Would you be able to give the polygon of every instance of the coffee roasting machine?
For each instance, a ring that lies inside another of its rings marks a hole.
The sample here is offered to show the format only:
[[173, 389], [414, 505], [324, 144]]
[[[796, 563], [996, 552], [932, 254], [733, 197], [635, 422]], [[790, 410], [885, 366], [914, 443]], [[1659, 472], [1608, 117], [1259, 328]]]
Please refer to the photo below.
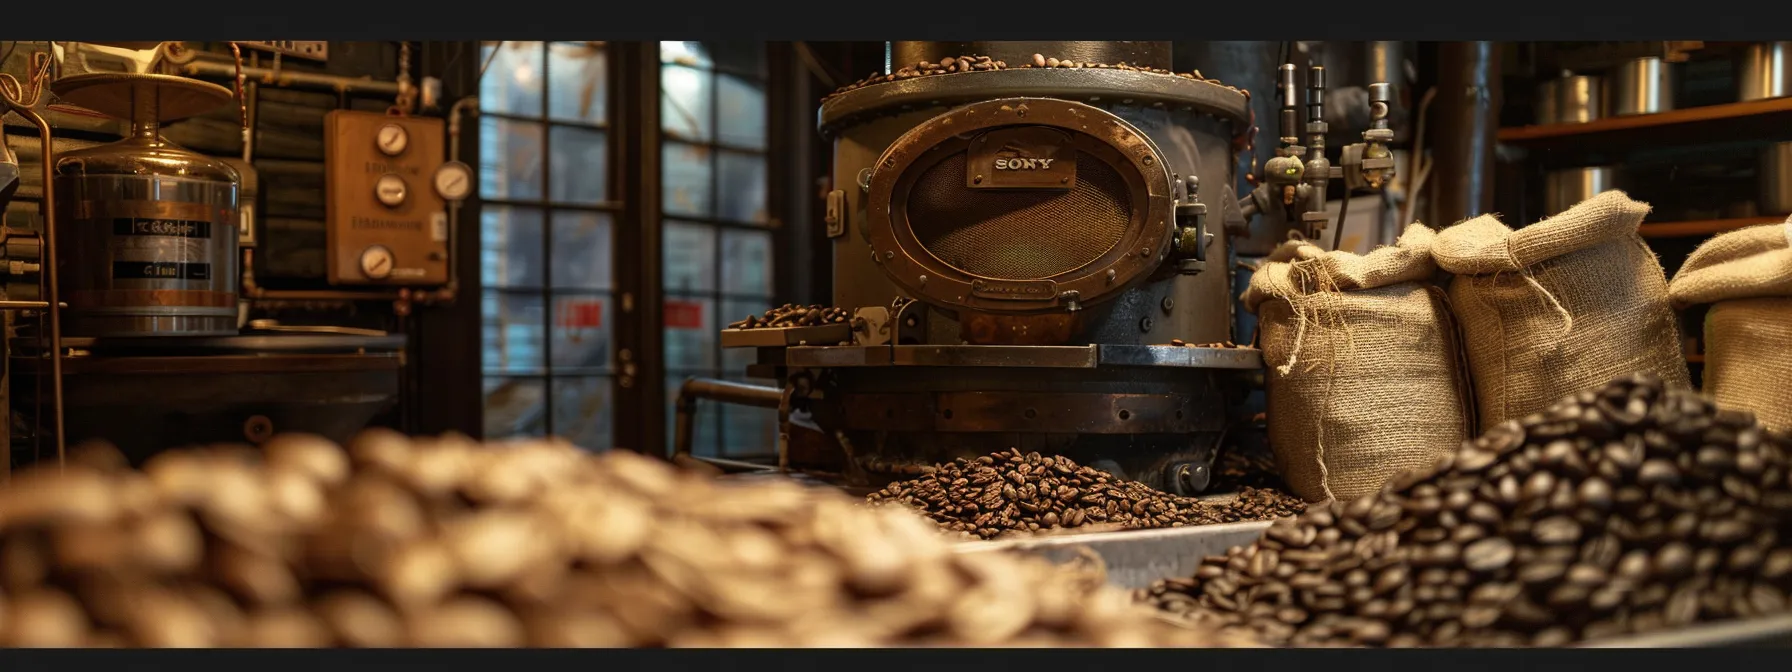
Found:
[[1388, 83], [1369, 86], [1372, 127], [1333, 164], [1325, 154], [1324, 68], [1312, 67], [1303, 93], [1293, 64], [1280, 69], [1280, 148], [1254, 191], [1240, 198], [1234, 188], [1238, 155], [1255, 142], [1249, 93], [1194, 74], [1172, 74], [1169, 42], [892, 42], [886, 71], [823, 101], [819, 130], [834, 143], [833, 184], [824, 219], [833, 250], [834, 311], [796, 311], [804, 319], [740, 324], [721, 333], [722, 345], [758, 351], [748, 376], [779, 381], [776, 388], [693, 378], [681, 388], [674, 451], [688, 454], [696, 398], [779, 409], [781, 468], [833, 473], [867, 486], [920, 471], [924, 465], [1011, 448], [1058, 454], [1176, 493], [1196, 495], [1208, 487], [1216, 454], [1230, 429], [1249, 419], [1239, 407], [1263, 361], [1258, 350], [1233, 344], [1236, 288], [1229, 234], [1246, 231], [1252, 218], [1289, 236], [1316, 237], [1327, 225], [1327, 185], [1340, 179], [1351, 189], [1379, 189], [1393, 177]]
[[[257, 217], [256, 184], [242, 51], [257, 49], [298, 59], [325, 58], [325, 43], [230, 43], [236, 62], [174, 42], [108, 43], [60, 42], [33, 56], [31, 83], [7, 82], [6, 105], [39, 129], [43, 173], [40, 235], [6, 228], [4, 251], [12, 273], [1, 308], [32, 311], [39, 319], [17, 319], [9, 342], [13, 425], [0, 468], [35, 459], [62, 459], [65, 448], [89, 439], [108, 440], [135, 461], [166, 447], [209, 442], [260, 442], [278, 432], [309, 432], [344, 441], [398, 401], [406, 340], [404, 334], [331, 325], [290, 325], [249, 318], [256, 302], [390, 302], [401, 318], [412, 306], [452, 300], [453, 211], [471, 186], [471, 172], [451, 156], [442, 119], [411, 116], [418, 90], [407, 76], [408, 47], [403, 48], [395, 106], [387, 113], [338, 109], [325, 115], [326, 251], [331, 291], [274, 289], [256, 284], [254, 254], [263, 224]], [[128, 121], [130, 130], [122, 141], [58, 152], [37, 102], [45, 88], [82, 114]], [[162, 136], [165, 124], [227, 108], [243, 122], [243, 158], [220, 159], [177, 147]], [[307, 73], [280, 75], [278, 59], [273, 72], [256, 78], [267, 83], [333, 79]], [[0, 168], [6, 198], [19, 183], [17, 160], [9, 155]], [[229, 78], [235, 72], [235, 90], [193, 77]], [[366, 89], [379, 82], [338, 78]]]

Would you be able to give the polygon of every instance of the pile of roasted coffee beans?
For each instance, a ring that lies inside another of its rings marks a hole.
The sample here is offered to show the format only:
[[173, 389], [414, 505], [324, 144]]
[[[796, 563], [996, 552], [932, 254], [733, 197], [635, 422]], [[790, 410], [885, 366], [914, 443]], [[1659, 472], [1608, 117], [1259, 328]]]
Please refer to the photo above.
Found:
[[729, 329], [747, 329], [815, 326], [844, 323], [850, 318], [850, 313], [844, 308], [824, 306], [818, 304], [806, 306], [790, 304], [785, 304], [768, 310], [761, 315], [752, 315], [728, 325]]
[[1277, 522], [1258, 542], [1206, 560], [1196, 576], [1161, 583], [1143, 596], [1172, 611], [1222, 614], [1270, 642], [1303, 645], [1470, 646], [1556, 646], [1711, 621], [1785, 612], [1792, 583], [1792, 438], [1763, 430], [1745, 413], [1721, 410], [1691, 391], [1668, 391], [1656, 378], [1638, 376], [1572, 398], [1540, 414], [1497, 426], [1430, 470], [1403, 474], [1377, 494], [1340, 505], [1316, 506], [1298, 519]]
[[1269, 489], [1286, 492], [1287, 488], [1276, 469], [1271, 458], [1238, 450], [1229, 449], [1221, 452], [1213, 467], [1213, 478], [1209, 489], [1216, 492], [1231, 492], [1246, 488]]
[[88, 452], [59, 472], [53, 465], [20, 473], [0, 493], [0, 645], [67, 647], [487, 647], [1028, 645], [1205, 646], [1244, 642], [1177, 626], [1096, 579], [1011, 554], [960, 554], [931, 524], [906, 512], [868, 507], [841, 493], [783, 481], [733, 484], [625, 452], [595, 456], [555, 440], [483, 445], [460, 436], [418, 441], [377, 429], [358, 437], [346, 451], [319, 437], [281, 436], [258, 449], [229, 446], [176, 451], [156, 456], [139, 472], [105, 449]]
[[986, 539], [1010, 532], [1025, 532], [1086, 526], [1101, 528], [1144, 529], [1269, 519], [1294, 515], [1304, 510], [1304, 501], [1277, 490], [1246, 488], [1234, 500], [1210, 502], [1164, 493], [1138, 482], [1122, 480], [1097, 469], [1081, 466], [1062, 456], [1047, 457], [1015, 450], [943, 464], [918, 478], [894, 483], [866, 497], [871, 503], [901, 503], [920, 511], [948, 531], [969, 533]]
[[[1160, 68], [1131, 65], [1124, 62], [1113, 64], [1076, 61], [1034, 54], [1030, 62], [1010, 64], [1005, 61], [993, 60], [990, 56], [972, 55], [944, 58], [937, 62], [924, 61], [901, 66], [892, 74], [872, 73], [863, 79], [846, 85], [827, 95], [823, 100], [857, 89], [876, 84], [944, 74], [1033, 68], [1100, 69], [1146, 72], [1179, 77], [1223, 85], [1219, 80], [1204, 78], [1198, 70], [1187, 73], [1180, 73]], [[1231, 86], [1227, 88], [1249, 96], [1249, 92]]]

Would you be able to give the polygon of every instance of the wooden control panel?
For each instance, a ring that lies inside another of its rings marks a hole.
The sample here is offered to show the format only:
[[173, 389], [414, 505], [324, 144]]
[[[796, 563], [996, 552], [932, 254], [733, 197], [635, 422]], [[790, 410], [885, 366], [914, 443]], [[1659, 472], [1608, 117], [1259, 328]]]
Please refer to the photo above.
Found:
[[328, 281], [340, 285], [429, 286], [446, 284], [449, 278], [447, 205], [433, 182], [445, 163], [444, 122], [437, 118], [403, 117], [364, 111], [339, 110], [330, 112], [325, 118]]

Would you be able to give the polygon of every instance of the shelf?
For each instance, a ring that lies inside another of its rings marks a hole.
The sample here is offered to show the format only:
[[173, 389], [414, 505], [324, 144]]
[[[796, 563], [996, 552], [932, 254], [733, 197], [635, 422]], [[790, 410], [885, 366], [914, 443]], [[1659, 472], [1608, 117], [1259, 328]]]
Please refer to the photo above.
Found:
[[1667, 238], [1705, 236], [1733, 231], [1757, 225], [1779, 223], [1786, 220], [1783, 216], [1758, 217], [1693, 221], [1654, 223], [1644, 223], [1639, 228], [1639, 234], [1645, 238]]
[[1638, 146], [1692, 145], [1756, 139], [1765, 140], [1792, 139], [1792, 97], [1787, 97], [1689, 108], [1654, 114], [1611, 117], [1584, 123], [1552, 124], [1502, 128], [1497, 133], [1498, 142], [1528, 149], [1569, 152], [1632, 148]]
[[1689, 354], [1685, 356], [1688, 363], [1704, 363], [1705, 359], [1705, 354]]

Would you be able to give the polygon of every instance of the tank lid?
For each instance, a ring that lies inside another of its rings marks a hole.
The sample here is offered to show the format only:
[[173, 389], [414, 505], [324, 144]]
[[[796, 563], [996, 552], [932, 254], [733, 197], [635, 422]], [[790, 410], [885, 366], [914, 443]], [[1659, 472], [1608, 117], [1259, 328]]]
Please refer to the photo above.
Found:
[[205, 114], [231, 101], [234, 97], [230, 90], [220, 85], [184, 77], [156, 74], [116, 73], [92, 73], [61, 78], [51, 84], [52, 91], [65, 102], [119, 119], [132, 120], [136, 97], [140, 95], [154, 95], [157, 122], [166, 123]]

